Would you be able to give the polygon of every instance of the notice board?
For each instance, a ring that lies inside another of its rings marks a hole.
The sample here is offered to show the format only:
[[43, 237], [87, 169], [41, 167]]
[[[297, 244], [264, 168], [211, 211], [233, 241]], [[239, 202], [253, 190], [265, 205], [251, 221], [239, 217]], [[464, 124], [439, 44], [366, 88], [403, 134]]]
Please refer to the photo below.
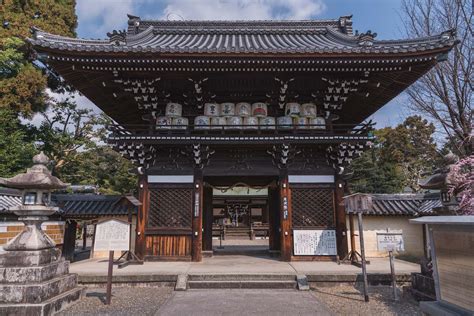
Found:
[[94, 251], [124, 251], [129, 250], [130, 238], [130, 225], [129, 223], [114, 219], [110, 219], [99, 223], [96, 226], [94, 246]]
[[404, 242], [402, 233], [377, 233], [377, 247], [378, 251], [404, 251]]
[[294, 255], [330, 255], [332, 256], [337, 255], [336, 236], [335, 230], [294, 230], [293, 233], [294, 251]]

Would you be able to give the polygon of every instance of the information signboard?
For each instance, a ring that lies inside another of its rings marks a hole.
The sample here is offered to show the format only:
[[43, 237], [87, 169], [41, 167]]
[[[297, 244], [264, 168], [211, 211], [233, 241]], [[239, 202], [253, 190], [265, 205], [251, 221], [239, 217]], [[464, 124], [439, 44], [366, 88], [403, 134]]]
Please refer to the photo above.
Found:
[[129, 250], [130, 238], [130, 225], [129, 223], [114, 219], [110, 219], [99, 223], [96, 226], [95, 238], [94, 247], [94, 251], [125, 251]]
[[377, 247], [378, 251], [404, 251], [404, 244], [403, 237], [402, 233], [377, 233]]
[[336, 238], [336, 234], [335, 230], [294, 230], [293, 234], [294, 248], [294, 255], [337, 255]]

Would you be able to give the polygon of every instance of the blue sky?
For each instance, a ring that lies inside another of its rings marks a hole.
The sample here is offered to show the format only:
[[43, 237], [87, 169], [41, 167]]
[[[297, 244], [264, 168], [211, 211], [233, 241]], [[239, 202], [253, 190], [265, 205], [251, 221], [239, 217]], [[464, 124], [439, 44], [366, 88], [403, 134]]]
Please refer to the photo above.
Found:
[[[76, 10], [78, 17], [78, 37], [87, 38], [106, 38], [106, 33], [115, 29], [125, 29], [127, 21], [126, 13], [140, 16], [144, 19], [206, 19], [210, 20], [221, 19], [237, 20], [242, 19], [313, 19], [336, 18], [343, 15], [353, 15], [353, 28], [362, 32], [370, 30], [378, 34], [377, 39], [390, 39], [403, 38], [402, 24], [399, 13], [402, 0], [77, 0]], [[399, 123], [410, 114], [404, 105], [406, 98], [402, 95], [393, 100], [373, 115], [373, 119], [378, 123], [376, 127], [392, 126]], [[82, 97], [78, 97], [76, 101], [87, 107], [92, 107], [89, 101]]]

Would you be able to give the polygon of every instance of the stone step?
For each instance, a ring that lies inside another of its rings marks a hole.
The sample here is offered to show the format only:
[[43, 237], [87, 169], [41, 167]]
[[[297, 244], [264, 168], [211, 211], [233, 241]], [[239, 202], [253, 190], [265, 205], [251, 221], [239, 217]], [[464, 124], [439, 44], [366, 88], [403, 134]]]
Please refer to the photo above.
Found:
[[294, 282], [296, 279], [296, 275], [286, 274], [189, 274], [188, 277], [188, 281], [223, 281], [221, 282], [234, 281], [238, 282], [245, 281], [290, 281]]
[[295, 280], [290, 281], [284, 280], [242, 280], [240, 281], [188, 281], [188, 288], [191, 289], [295, 289], [297, 285]]
[[26, 284], [0, 284], [0, 303], [24, 303], [37, 304], [45, 301], [64, 292], [66, 292], [77, 286], [77, 274], [68, 274], [61, 276], [43, 282]]
[[24, 303], [22, 304], [0, 304], [0, 315], [10, 316], [25, 315], [52, 315], [64, 309], [68, 306], [78, 301], [82, 298], [84, 292], [84, 288], [80, 287], [76, 287], [61, 294], [53, 297], [41, 303], [37, 304]]
[[4, 267], [0, 268], [0, 284], [5, 283], [31, 283], [42, 282], [68, 273], [69, 269], [69, 261], [61, 260], [56, 262], [44, 265], [39, 266], [27, 267]]

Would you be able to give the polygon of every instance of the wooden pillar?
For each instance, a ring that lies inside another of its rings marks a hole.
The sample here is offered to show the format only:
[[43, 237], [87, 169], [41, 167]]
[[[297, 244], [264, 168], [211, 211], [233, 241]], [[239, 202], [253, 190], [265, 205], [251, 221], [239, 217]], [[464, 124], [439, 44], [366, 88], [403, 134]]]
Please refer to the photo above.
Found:
[[344, 191], [345, 184], [343, 180], [336, 178], [335, 198], [335, 208], [336, 230], [336, 236], [337, 250], [339, 258], [342, 259], [348, 254], [347, 235], [346, 218], [345, 209], [343, 201]]
[[63, 241], [62, 251], [62, 255], [66, 260], [73, 261], [75, 248], [76, 238], [77, 222], [74, 220], [69, 220], [71, 221], [66, 221], [65, 226], [65, 231]]
[[136, 255], [142, 260], [146, 254], [146, 243], [145, 230], [149, 207], [149, 189], [148, 184], [147, 177], [148, 176], [144, 175], [139, 178], [139, 201], [141, 202], [141, 206], [139, 206], [138, 211], [136, 230], [135, 251]]
[[83, 242], [82, 249], [85, 250], [87, 245], [87, 226], [86, 222], [83, 222]]
[[203, 250], [208, 251], [212, 251], [212, 239], [213, 215], [213, 195], [212, 188], [207, 186], [203, 188], [203, 204], [204, 202], [203, 209]]
[[202, 261], [202, 226], [203, 204], [203, 181], [202, 170], [196, 168], [194, 174], [193, 204], [192, 237], [192, 261], [198, 262]]
[[289, 185], [288, 178], [288, 174], [286, 169], [280, 169], [280, 216], [281, 222], [280, 226], [281, 230], [281, 261], [291, 261], [292, 251], [292, 227], [291, 220], [292, 214], [291, 191]]

